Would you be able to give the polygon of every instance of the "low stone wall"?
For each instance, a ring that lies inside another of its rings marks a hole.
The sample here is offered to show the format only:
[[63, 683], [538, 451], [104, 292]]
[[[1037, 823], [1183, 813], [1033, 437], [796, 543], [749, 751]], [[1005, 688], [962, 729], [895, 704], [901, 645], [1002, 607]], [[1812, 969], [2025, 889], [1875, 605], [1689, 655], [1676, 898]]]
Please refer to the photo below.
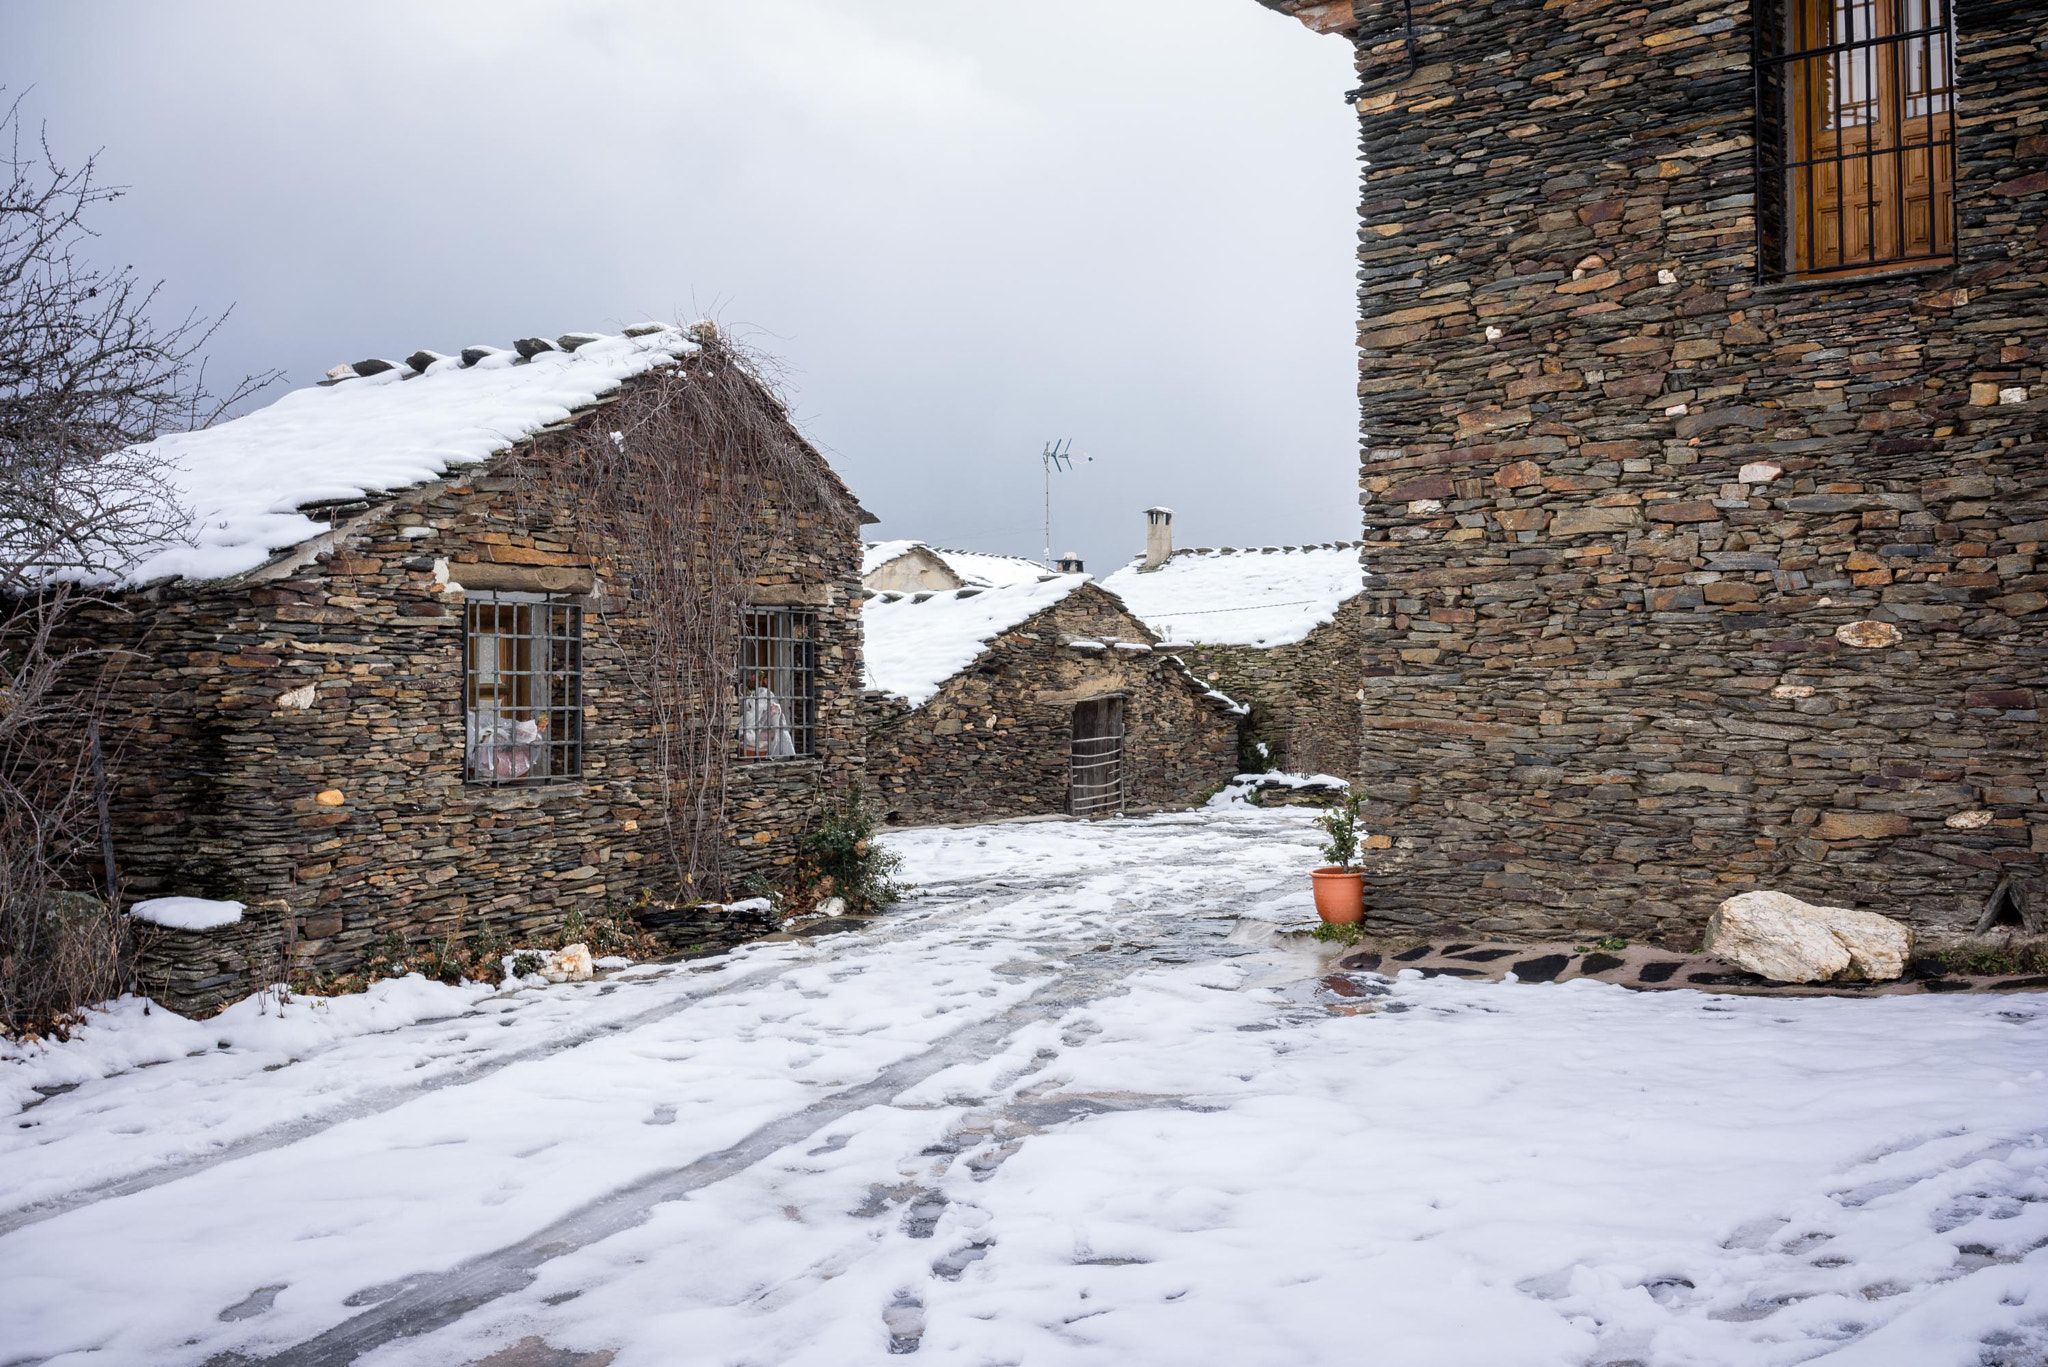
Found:
[[246, 906], [240, 921], [207, 930], [182, 930], [131, 920], [135, 945], [137, 984], [146, 995], [174, 1012], [200, 1016], [256, 990], [288, 979], [297, 929], [288, 903], [282, 899], [267, 899]]
[[651, 906], [633, 909], [631, 918], [671, 953], [689, 955], [708, 953], [734, 947], [776, 930], [779, 924], [771, 906], [752, 907], [744, 904], [748, 899], [740, 899], [738, 904], [706, 903], [671, 909]]
[[1368, 602], [1362, 595], [1343, 603], [1332, 621], [1316, 628], [1302, 642], [1274, 647], [1195, 645], [1178, 650], [1194, 672], [1242, 703], [1262, 703], [1265, 722], [1260, 736], [1270, 748], [1269, 767], [1296, 773], [1325, 773], [1350, 780], [1358, 775], [1363, 705], [1358, 696], [1361, 682], [1361, 640]]
[[1071, 721], [1076, 702], [1114, 695], [1125, 699], [1125, 782], [1129, 809], [1191, 805], [1225, 782], [1236, 771], [1236, 718], [1167, 653], [1118, 650], [1082, 651], [1061, 645], [1062, 638], [1150, 642], [1155, 638], [1113, 596], [1087, 584], [993, 641], [982, 655], [914, 711], [898, 699], [870, 692], [865, 698], [867, 784], [876, 806], [891, 824], [914, 825], [1066, 812], [1069, 804]]

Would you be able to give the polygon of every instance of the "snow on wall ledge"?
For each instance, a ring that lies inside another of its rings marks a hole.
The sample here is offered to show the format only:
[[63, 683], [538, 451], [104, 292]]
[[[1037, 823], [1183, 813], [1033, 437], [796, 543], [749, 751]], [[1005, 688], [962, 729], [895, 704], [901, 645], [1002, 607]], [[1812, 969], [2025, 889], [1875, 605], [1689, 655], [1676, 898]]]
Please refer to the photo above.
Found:
[[868, 599], [863, 608], [865, 677], [867, 687], [903, 697], [913, 707], [922, 706], [948, 679], [975, 660], [991, 640], [1061, 600], [1089, 581], [1087, 575], [1060, 575], [1033, 582], [983, 590], [972, 589], [910, 595], [883, 595]]
[[1177, 551], [1158, 569], [1146, 571], [1136, 562], [1108, 576], [1102, 585], [1117, 595], [1163, 639], [1205, 645], [1281, 646], [1303, 641], [1316, 627], [1333, 620], [1342, 603], [1363, 591], [1364, 571], [1354, 542], [1302, 547]]
[[136, 902], [128, 912], [134, 919], [173, 929], [197, 931], [214, 929], [241, 922], [245, 906], [239, 901], [220, 901], [182, 896], [172, 896]]
[[169, 578], [220, 579], [254, 570], [280, 551], [325, 532], [329, 526], [297, 511], [306, 504], [399, 490], [439, 478], [458, 466], [481, 462], [614, 391], [625, 380], [697, 349], [684, 330], [663, 324], [632, 336], [568, 335], [576, 348], [540, 350], [529, 361], [516, 352], [484, 348], [472, 365], [457, 357], [435, 358], [420, 371], [400, 365], [367, 376], [345, 371], [341, 382], [295, 390], [262, 409], [206, 430], [166, 436], [142, 449], [163, 456], [175, 497], [192, 515], [185, 542], [117, 549], [114, 558], [127, 564], [118, 581], [135, 586]]

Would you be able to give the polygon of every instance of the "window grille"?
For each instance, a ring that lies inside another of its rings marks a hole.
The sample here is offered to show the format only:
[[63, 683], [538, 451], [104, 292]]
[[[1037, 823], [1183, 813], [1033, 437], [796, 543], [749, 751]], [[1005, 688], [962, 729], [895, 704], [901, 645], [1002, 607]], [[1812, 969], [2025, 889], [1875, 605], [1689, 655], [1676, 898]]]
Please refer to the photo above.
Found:
[[572, 601], [539, 593], [473, 592], [467, 595], [465, 614], [466, 773], [472, 782], [496, 785], [542, 783], [580, 776], [582, 751], [582, 607]]
[[1759, 263], [1765, 276], [1826, 276], [1954, 260], [1954, 93], [1952, 0], [1756, 0], [1756, 40]]
[[757, 761], [806, 757], [814, 754], [815, 695], [814, 616], [808, 613], [776, 609], [746, 609], [742, 618], [737, 714], [738, 752], [742, 760]]

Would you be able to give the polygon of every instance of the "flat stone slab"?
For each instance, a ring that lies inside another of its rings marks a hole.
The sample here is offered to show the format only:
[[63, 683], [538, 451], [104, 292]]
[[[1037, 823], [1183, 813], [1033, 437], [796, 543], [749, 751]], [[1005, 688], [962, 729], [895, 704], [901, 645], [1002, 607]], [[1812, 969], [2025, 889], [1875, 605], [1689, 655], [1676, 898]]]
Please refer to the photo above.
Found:
[[1412, 967], [1427, 977], [1443, 976], [1500, 981], [1511, 975], [1519, 982], [1560, 982], [1588, 978], [1646, 991], [1683, 989], [1747, 995], [1820, 996], [1864, 996], [1924, 993], [2037, 991], [2048, 989], [2048, 975], [1976, 976], [1943, 972], [1934, 959], [1911, 960], [1902, 979], [1880, 983], [1841, 981], [1807, 984], [1776, 983], [1704, 954], [1684, 955], [1650, 945], [1633, 945], [1617, 950], [1594, 949], [1583, 943], [1434, 941], [1417, 945], [1404, 940], [1378, 941], [1366, 938], [1344, 952], [1336, 966], [1355, 971], [1377, 971], [1391, 976]]
[[1573, 963], [1573, 956], [1561, 953], [1553, 953], [1516, 961], [1510, 968], [1520, 982], [1552, 982]]

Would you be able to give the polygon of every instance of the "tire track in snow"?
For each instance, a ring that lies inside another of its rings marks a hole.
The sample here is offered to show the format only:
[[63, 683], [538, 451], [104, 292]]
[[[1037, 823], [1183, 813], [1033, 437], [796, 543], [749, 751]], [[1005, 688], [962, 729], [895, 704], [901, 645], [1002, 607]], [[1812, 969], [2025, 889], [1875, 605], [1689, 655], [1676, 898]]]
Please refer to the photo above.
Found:
[[[214, 1151], [100, 1182], [0, 1213], [0, 1236], [74, 1210], [181, 1180], [220, 1165], [305, 1140], [339, 1124], [392, 1110], [418, 1097], [450, 1087], [472, 1083], [514, 1064], [550, 1057], [617, 1033], [635, 1030], [722, 995], [767, 982], [815, 961], [816, 955], [738, 976], [705, 991], [687, 993], [634, 1013], [597, 1022], [575, 1023], [558, 1033], [507, 1052], [455, 1064], [436, 1076], [407, 1084], [374, 1090], [321, 1115], [304, 1117], [253, 1132]], [[381, 1035], [468, 1019], [477, 1012], [418, 1021], [374, 1034]]]
[[[181, 1180], [218, 1166], [311, 1138], [337, 1125], [390, 1111], [416, 1098], [451, 1086], [468, 1085], [515, 1064], [551, 1057], [608, 1036], [635, 1031], [706, 1001], [767, 983], [828, 956], [827, 951], [811, 945], [811, 952], [788, 962], [752, 971], [630, 1014], [593, 1022], [575, 1023], [537, 1041], [506, 1052], [455, 1063], [433, 1077], [368, 1092], [336, 1108], [255, 1131], [210, 1152], [160, 1164], [0, 1211], [0, 1236], [72, 1211]], [[1011, 887], [994, 896], [935, 899], [940, 905], [920, 907], [917, 921], [897, 924], [876, 923], [860, 933], [863, 946], [881, 946], [910, 935], [930, 932], [932, 917], [963, 910], [994, 911], [1039, 889]], [[450, 1016], [425, 1019], [337, 1042], [340, 1050], [354, 1041], [483, 1017], [474, 1010]], [[694, 976], [707, 970], [683, 969]]]
[[341, 1367], [390, 1342], [443, 1328], [490, 1302], [531, 1285], [542, 1264], [643, 1223], [656, 1207], [735, 1175], [860, 1110], [886, 1102], [938, 1072], [974, 1058], [989, 1057], [1022, 1026], [1060, 1013], [1079, 1003], [1061, 990], [1073, 984], [1060, 978], [1008, 1010], [938, 1039], [922, 1052], [885, 1069], [872, 1078], [763, 1125], [738, 1142], [687, 1164], [631, 1183], [509, 1245], [438, 1274], [416, 1280], [396, 1296], [299, 1345], [267, 1358], [222, 1355], [212, 1360], [216, 1367]]
[[[303, 1343], [262, 1358], [227, 1352], [210, 1359], [208, 1367], [342, 1367], [394, 1341], [433, 1332], [532, 1284], [543, 1264], [644, 1223], [657, 1207], [734, 1176], [867, 1107], [886, 1103], [943, 1070], [994, 1057], [1019, 1030], [1104, 997], [1130, 975], [1155, 966], [1150, 956], [1090, 951], [1072, 957], [1044, 985], [1006, 1010], [941, 1037], [920, 1052], [796, 1112], [768, 1122], [732, 1145], [620, 1187], [519, 1240], [439, 1273], [409, 1279], [397, 1294]], [[925, 934], [937, 917], [1000, 909], [1037, 891], [1066, 887], [1106, 872], [1130, 872], [1156, 865], [1186, 866], [1183, 852], [1160, 858], [1073, 871], [1065, 876], [1010, 882], [1000, 895], [960, 897], [950, 905], [922, 908]], [[1242, 890], [1234, 881], [1216, 880], [1186, 890], [1185, 900], [1207, 902]], [[1177, 913], [1167, 920], [1168, 936], [1153, 937], [1151, 947], [1162, 949], [1173, 934], [1210, 934], [1189, 918]], [[1019, 936], [1018, 948], [1053, 948], [1047, 936]], [[979, 936], [985, 932], [961, 926], [962, 933]]]

